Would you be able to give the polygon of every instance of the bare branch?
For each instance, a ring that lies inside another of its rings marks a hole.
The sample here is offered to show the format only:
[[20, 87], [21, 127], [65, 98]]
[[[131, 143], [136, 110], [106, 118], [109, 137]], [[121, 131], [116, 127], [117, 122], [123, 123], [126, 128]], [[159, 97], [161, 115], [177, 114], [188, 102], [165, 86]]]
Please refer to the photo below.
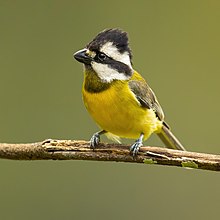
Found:
[[57, 160], [88, 160], [105, 161], [128, 162], [148, 164], [155, 164], [162, 165], [186, 167], [198, 169], [211, 170], [216, 171], [220, 171], [220, 155], [216, 155], [203, 153], [199, 153], [183, 151], [173, 150], [165, 148], [155, 147], [141, 147], [140, 151], [137, 157], [133, 158], [129, 153], [129, 146], [125, 145], [107, 144], [100, 144], [98, 148], [94, 151], [89, 147], [89, 143], [85, 141], [69, 140], [55, 140], [49, 139], [42, 142], [22, 144], [16, 144], [0, 143], [0, 158], [18, 160], [50, 160], [48, 159]]

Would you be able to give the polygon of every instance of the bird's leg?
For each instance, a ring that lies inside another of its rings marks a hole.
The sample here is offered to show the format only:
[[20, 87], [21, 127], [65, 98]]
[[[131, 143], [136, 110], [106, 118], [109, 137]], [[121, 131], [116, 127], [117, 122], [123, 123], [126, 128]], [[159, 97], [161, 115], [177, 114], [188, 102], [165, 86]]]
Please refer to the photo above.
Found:
[[100, 140], [100, 135], [101, 135], [107, 132], [104, 130], [100, 130], [102, 131], [97, 132], [94, 134], [93, 135], [90, 140], [90, 146], [92, 149], [96, 149], [94, 148], [99, 144]]
[[140, 147], [143, 146], [143, 142], [144, 134], [142, 133], [141, 132], [140, 136], [130, 148], [130, 152], [134, 158], [136, 155], [137, 155]]

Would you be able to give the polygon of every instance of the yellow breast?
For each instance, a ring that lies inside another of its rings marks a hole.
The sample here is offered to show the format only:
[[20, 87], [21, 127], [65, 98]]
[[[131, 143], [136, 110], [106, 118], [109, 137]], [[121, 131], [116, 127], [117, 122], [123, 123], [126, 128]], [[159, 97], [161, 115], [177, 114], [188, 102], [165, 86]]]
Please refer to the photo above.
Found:
[[115, 135], [122, 137], [135, 139], [139, 137], [141, 133], [144, 133], [144, 138], [146, 139], [154, 132], [160, 130], [162, 123], [157, 119], [155, 114], [152, 109], [142, 108], [135, 97], [135, 96], [130, 90], [128, 85], [128, 81], [115, 81], [109, 88], [101, 92], [95, 93], [90, 92], [86, 91], [83, 86], [83, 99], [86, 107], [92, 117], [101, 128]]

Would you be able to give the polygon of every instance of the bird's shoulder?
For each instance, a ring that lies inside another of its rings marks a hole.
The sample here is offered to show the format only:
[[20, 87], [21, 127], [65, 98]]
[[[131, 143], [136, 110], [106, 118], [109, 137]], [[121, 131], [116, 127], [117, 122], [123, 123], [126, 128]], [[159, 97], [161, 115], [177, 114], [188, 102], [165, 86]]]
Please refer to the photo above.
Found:
[[135, 96], [140, 105], [144, 108], [153, 109], [157, 117], [158, 117], [162, 122], [164, 118], [164, 114], [162, 109], [153, 91], [147, 83], [145, 79], [137, 72], [135, 71], [129, 81], [128, 84], [131, 91]]

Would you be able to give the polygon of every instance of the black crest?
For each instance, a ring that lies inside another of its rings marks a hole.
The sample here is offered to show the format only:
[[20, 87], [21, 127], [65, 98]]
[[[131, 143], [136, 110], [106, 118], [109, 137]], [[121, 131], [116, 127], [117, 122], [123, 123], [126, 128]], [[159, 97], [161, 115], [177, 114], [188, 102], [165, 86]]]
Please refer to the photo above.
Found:
[[132, 58], [131, 49], [129, 48], [128, 35], [127, 33], [119, 29], [115, 29], [106, 29], [98, 34], [87, 46], [88, 49], [95, 51], [99, 51], [102, 46], [107, 42], [111, 42], [117, 47], [119, 52], [122, 53], [126, 52], [127, 51], [129, 53], [130, 59]]

